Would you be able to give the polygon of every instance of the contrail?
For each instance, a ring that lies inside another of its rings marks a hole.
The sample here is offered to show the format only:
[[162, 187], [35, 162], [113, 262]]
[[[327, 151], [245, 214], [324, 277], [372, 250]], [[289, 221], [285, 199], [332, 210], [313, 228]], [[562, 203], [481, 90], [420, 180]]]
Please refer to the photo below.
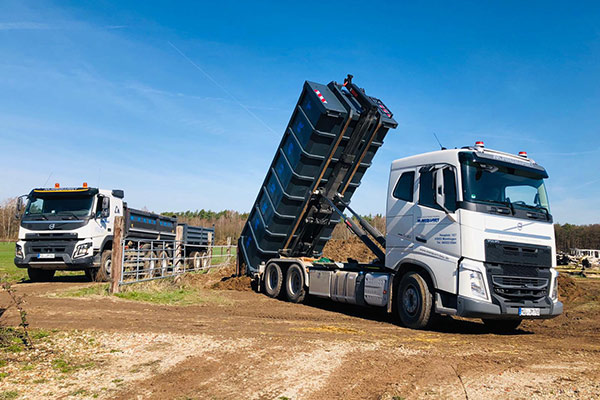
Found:
[[275, 134], [278, 134], [259, 117], [247, 107], [231, 93], [227, 89], [221, 85], [211, 76], [192, 60], [183, 53], [180, 49], [175, 46], [172, 42], [168, 41], [169, 45], [173, 48], [183, 57], [204, 75], [208, 79], [225, 93], [241, 107], [249, 114], [255, 119], [259, 122], [270, 131]]

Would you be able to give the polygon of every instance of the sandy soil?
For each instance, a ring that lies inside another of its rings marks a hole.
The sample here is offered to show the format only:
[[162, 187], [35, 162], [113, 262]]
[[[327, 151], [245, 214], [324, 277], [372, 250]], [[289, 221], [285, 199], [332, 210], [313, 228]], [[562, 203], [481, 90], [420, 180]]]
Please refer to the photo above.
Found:
[[[25, 297], [31, 328], [59, 330], [40, 342], [34, 352], [25, 352], [30, 364], [21, 359], [0, 368], [7, 376], [0, 380], [0, 392], [15, 391], [22, 398], [211, 399], [318, 399], [333, 398], [356, 399], [440, 399], [445, 398], [498, 399], [600, 398], [600, 281], [561, 278], [561, 294], [566, 303], [566, 313], [555, 320], [525, 322], [514, 335], [489, 334], [479, 321], [445, 319], [433, 331], [416, 331], [397, 326], [391, 317], [382, 312], [314, 300], [304, 304], [292, 304], [246, 290], [217, 290], [212, 288], [248, 288], [238, 279], [229, 285], [225, 275], [195, 276], [199, 290], [225, 297], [231, 301], [181, 307], [149, 304], [107, 297], [63, 298], [54, 294], [90, 284], [68, 277], [59, 282], [15, 285]], [[55, 358], [65, 359], [74, 367], [72, 371], [56, 372]], [[12, 308], [1, 318], [4, 323], [18, 324], [17, 315]], [[8, 302], [4, 293], [0, 298], [0, 305]]]

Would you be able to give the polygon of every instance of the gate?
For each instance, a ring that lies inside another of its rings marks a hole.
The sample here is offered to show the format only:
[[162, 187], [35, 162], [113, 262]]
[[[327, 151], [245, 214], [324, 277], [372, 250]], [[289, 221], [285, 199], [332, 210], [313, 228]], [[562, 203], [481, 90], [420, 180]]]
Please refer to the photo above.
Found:
[[177, 276], [189, 272], [206, 272], [211, 269], [225, 267], [234, 261], [237, 254], [237, 246], [231, 244], [218, 246], [211, 245], [201, 246], [176, 240], [165, 240], [123, 239], [121, 243], [122, 249], [120, 285], [123, 285]]

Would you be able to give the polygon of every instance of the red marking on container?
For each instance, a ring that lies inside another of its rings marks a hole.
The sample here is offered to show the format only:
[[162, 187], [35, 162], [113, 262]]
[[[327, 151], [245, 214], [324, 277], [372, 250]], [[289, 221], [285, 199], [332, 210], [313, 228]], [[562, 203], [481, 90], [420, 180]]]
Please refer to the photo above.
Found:
[[379, 106], [384, 113], [390, 118], [391, 118], [391, 114], [381, 103]]
[[317, 95], [319, 99], [320, 99], [322, 103], [327, 103], [326, 99], [324, 97], [319, 90], [315, 89], [314, 91]]

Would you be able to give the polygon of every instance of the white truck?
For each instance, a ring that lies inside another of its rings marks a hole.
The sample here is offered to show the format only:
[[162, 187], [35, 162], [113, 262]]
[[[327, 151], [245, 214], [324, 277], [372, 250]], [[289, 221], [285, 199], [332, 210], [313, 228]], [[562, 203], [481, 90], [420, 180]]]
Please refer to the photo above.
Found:
[[[553, 225], [544, 181], [548, 176], [546, 170], [522, 152], [517, 155], [486, 149], [481, 141], [472, 146], [449, 150], [445, 149], [398, 160], [392, 163], [387, 194], [386, 235], [382, 234], [357, 215], [349, 206], [350, 199], [388, 130], [397, 127], [391, 113], [380, 100], [367, 96], [349, 77], [343, 85], [332, 82], [326, 85], [307, 82], [239, 241], [239, 271], [245, 270], [268, 295], [298, 302], [310, 295], [346, 303], [383, 308], [395, 313], [404, 326], [420, 329], [428, 327], [437, 315], [452, 315], [482, 319], [492, 330], [505, 331], [516, 329], [523, 319], [553, 318], [562, 313], [563, 306], [557, 295], [556, 252]], [[366, 264], [351, 260], [339, 262], [321, 258], [323, 248], [340, 218], [374, 253], [374, 261]], [[345, 208], [353, 212], [355, 219], [344, 217]]]
[[[28, 195], [20, 197], [16, 208], [22, 213], [18, 239], [16, 245], [14, 263], [18, 268], [27, 268], [30, 279], [35, 282], [51, 280], [57, 270], [84, 271], [88, 279], [106, 281], [110, 276], [115, 216], [125, 216], [124, 235], [128, 247], [138, 246], [146, 265], [137, 266], [145, 274], [154, 274], [160, 272], [159, 262], [167, 263], [172, 257], [178, 223], [176, 218], [129, 208], [124, 200], [124, 190], [109, 190], [89, 187], [85, 182], [82, 187], [70, 188], [61, 188], [59, 184], [52, 188], [35, 188]], [[197, 263], [202, 261], [202, 255], [214, 241], [214, 228], [193, 227], [186, 224], [178, 224], [183, 226], [181, 240], [186, 243], [184, 255], [189, 262]]]

